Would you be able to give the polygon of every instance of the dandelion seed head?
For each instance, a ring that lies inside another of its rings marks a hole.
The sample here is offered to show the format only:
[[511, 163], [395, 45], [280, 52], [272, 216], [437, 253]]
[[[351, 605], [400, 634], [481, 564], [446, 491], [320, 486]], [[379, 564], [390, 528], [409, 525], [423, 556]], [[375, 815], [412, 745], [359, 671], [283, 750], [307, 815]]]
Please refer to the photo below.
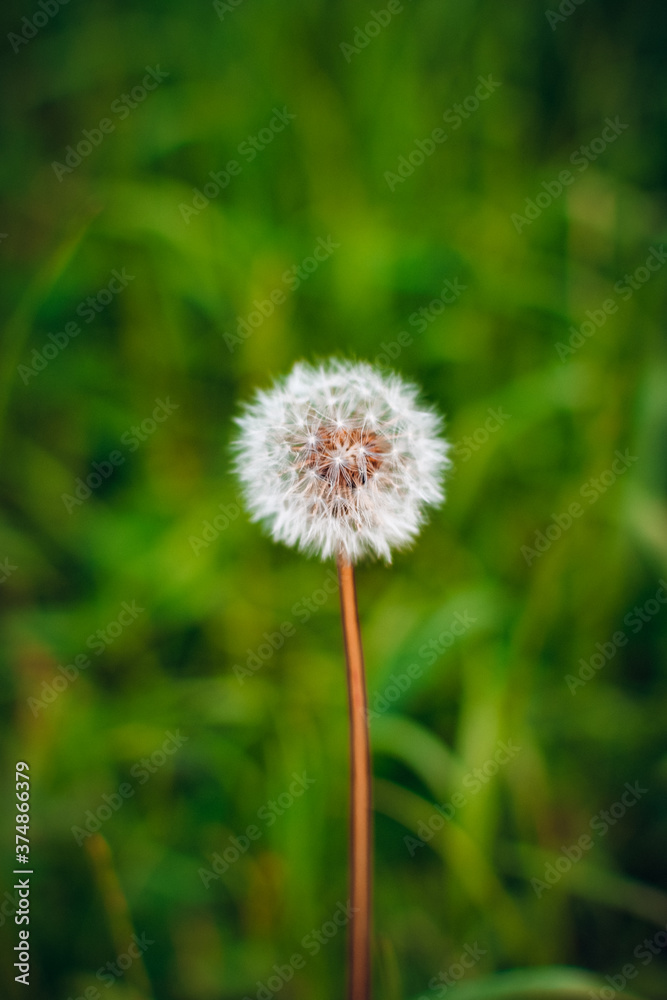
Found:
[[332, 359], [317, 367], [300, 362], [268, 391], [259, 391], [237, 419], [239, 431], [235, 444], [235, 465], [252, 519], [263, 522], [275, 540], [327, 558], [341, 554], [353, 563], [368, 553], [391, 561], [391, 550], [412, 543], [425, 519], [425, 507], [438, 505], [444, 500], [443, 475], [449, 464], [449, 445], [441, 435], [442, 420], [435, 412], [419, 404], [417, 389], [394, 374], [384, 374], [365, 363]]

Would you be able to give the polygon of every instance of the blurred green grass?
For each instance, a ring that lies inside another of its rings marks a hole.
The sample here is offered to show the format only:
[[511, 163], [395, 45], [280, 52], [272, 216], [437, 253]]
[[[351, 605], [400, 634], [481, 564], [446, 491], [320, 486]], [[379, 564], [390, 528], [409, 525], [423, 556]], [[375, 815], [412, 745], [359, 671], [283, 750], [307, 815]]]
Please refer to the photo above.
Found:
[[[665, 883], [665, 609], [649, 615], [637, 631], [623, 619], [652, 599], [667, 576], [665, 292], [662, 269], [625, 299], [613, 286], [640, 267], [664, 238], [664, 14], [655, 4], [639, 9], [588, 0], [552, 30], [542, 9], [529, 5], [409, 3], [348, 62], [340, 49], [370, 17], [365, 8], [305, 0], [281, 7], [248, 0], [220, 17], [210, 3], [192, 12], [168, 0], [159, 6], [102, 3], [63, 7], [25, 46], [6, 45], [2, 159], [5, 328], [0, 376], [3, 422], [1, 558], [14, 567], [3, 583], [3, 790], [12, 802], [14, 760], [29, 760], [33, 783], [33, 997], [59, 1000], [93, 987], [113, 999], [149, 996], [137, 962], [107, 990], [95, 972], [121, 954], [130, 926], [154, 941], [143, 958], [154, 998], [200, 1000], [250, 996], [297, 952], [308, 960], [281, 989], [282, 997], [339, 997], [344, 986], [344, 932], [311, 955], [303, 941], [346, 901], [347, 720], [337, 596], [316, 602], [331, 569], [271, 544], [238, 508], [227, 448], [237, 402], [300, 359], [339, 353], [390, 362], [446, 414], [448, 436], [457, 446], [447, 505], [434, 515], [413, 552], [398, 555], [392, 567], [365, 563], [357, 574], [372, 705], [415, 663], [422, 672], [372, 723], [376, 785], [376, 973], [379, 995], [391, 1000], [440, 995], [430, 984], [476, 942], [485, 953], [456, 988], [460, 997], [586, 997], [631, 962], [639, 973], [627, 986], [646, 998], [665, 996], [667, 971], [660, 955], [645, 965], [634, 949], [667, 925]], [[564, 877], [538, 897], [531, 883], [636, 781], [649, 790]], [[111, 850], [111, 876], [99, 840], [79, 848], [71, 832], [125, 783], [135, 791], [99, 828]], [[511, 218], [568, 167], [576, 180], [519, 233]], [[179, 209], [235, 157], [242, 171], [188, 223]], [[116, 127], [60, 181], [53, 166], [107, 115]], [[619, 309], [565, 361], [555, 348], [611, 297]], [[391, 192], [385, 176], [440, 126], [448, 138]], [[199, 873], [255, 823], [262, 836], [206, 888]], [[617, 116], [629, 127], [580, 173], [569, 158]], [[629, 638], [585, 686], [572, 693], [565, 682], [621, 629]], [[442, 117], [490, 74], [502, 84], [455, 130]], [[428, 843], [411, 854], [406, 843], [458, 791], [467, 801]], [[241, 685], [235, 672], [286, 621], [296, 633]], [[110, 107], [158, 65], [169, 76], [122, 120]], [[575, 501], [584, 513], [529, 564], [522, 554]], [[133, 601], [143, 610], [98, 656], [86, 642]], [[522, 750], [473, 794], [465, 777], [491, 760], [500, 739]], [[627, 449], [639, 459], [592, 502], [580, 491]], [[276, 107], [296, 116], [250, 162], [238, 146], [268, 126]], [[278, 288], [287, 296], [240, 345], [224, 339]], [[117, 450], [124, 460], [79, 506], [62, 500]], [[271, 822], [257, 817], [305, 771], [316, 783]], [[341, 244], [295, 289], [284, 276], [310, 256], [319, 238]], [[81, 310], [122, 269], [134, 278], [87, 324]], [[91, 663], [50, 704], [30, 705], [82, 653]], [[158, 752], [170, 730], [188, 739], [139, 785], [140, 761]], [[21, 995], [11, 966], [16, 927], [5, 919], [1, 960], [8, 997]], [[433, 659], [419, 650], [449, 630], [457, 613], [477, 620]], [[73, 321], [81, 332], [32, 375], [23, 370]], [[4, 14], [6, 37], [39, 8], [15, 3]], [[10, 890], [12, 818], [8, 809], [0, 853]], [[447, 280], [465, 287], [454, 303], [431, 309]], [[166, 398], [178, 407], [164, 422], [140, 427]], [[508, 414], [498, 430], [484, 430], [490, 409]]]

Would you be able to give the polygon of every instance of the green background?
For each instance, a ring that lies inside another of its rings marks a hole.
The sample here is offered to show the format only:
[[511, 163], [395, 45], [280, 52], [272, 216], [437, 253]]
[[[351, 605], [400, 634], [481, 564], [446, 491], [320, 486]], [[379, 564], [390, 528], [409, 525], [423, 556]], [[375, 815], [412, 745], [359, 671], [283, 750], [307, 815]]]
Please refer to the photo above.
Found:
[[[666, 368], [662, 320], [667, 268], [637, 272], [665, 237], [664, 56], [667, 24], [661, 6], [584, 2], [550, 23], [540, 3], [406, 1], [395, 14], [348, 2], [128, 3], [70, 0], [34, 32], [38, 4], [10, 4], [4, 12], [1, 256], [6, 283], [1, 370], [2, 430], [2, 794], [2, 972], [6, 996], [58, 1000], [96, 994], [115, 1000], [211, 1000], [250, 997], [297, 953], [307, 960], [278, 993], [282, 998], [339, 998], [344, 992], [345, 933], [341, 930], [313, 956], [302, 942], [347, 900], [347, 718], [338, 604], [328, 566], [274, 544], [241, 511], [228, 450], [237, 404], [297, 361], [336, 353], [394, 365], [444, 414], [454, 448], [447, 503], [393, 566], [363, 562], [357, 577], [371, 704], [387, 705], [372, 722], [375, 784], [375, 980], [382, 1000], [443, 996], [428, 984], [454, 966], [467, 946], [485, 951], [456, 987], [456, 997], [588, 997], [630, 962], [637, 971], [627, 990], [655, 1000], [667, 994], [667, 964], [659, 954], [645, 964], [634, 949], [667, 928], [664, 647], [667, 608], [654, 599], [667, 575]], [[14, 761], [30, 762], [32, 986], [14, 984], [12, 906]], [[132, 931], [154, 943], [108, 989], [95, 972], [126, 953]], [[200, 872], [255, 824], [261, 835], [208, 887]], [[232, 159], [242, 170], [194, 214], [181, 209]], [[540, 889], [546, 870], [586, 833], [593, 846], [552, 885]], [[270, 823], [257, 817], [305, 771], [315, 782]], [[74, 833], [122, 786], [132, 791], [80, 847]], [[603, 834], [590, 823], [620, 801], [626, 782], [647, 789]], [[412, 838], [458, 792], [466, 801], [428, 842], [415, 848]], [[242, 684], [236, 672], [286, 622], [295, 628]], [[500, 739], [521, 748], [477, 789], [467, 775], [491, 762]], [[285, 274], [309, 258], [320, 238], [340, 245], [296, 286]], [[250, 159], [243, 142], [269, 126], [277, 108], [295, 116]], [[80, 504], [66, 498], [115, 452], [118, 465]], [[277, 288], [286, 296], [243, 339], [231, 336]], [[67, 173], [59, 167], [86, 130], [97, 140]], [[122, 102], [146, 77], [148, 66], [168, 75], [154, 90]], [[142, 609], [126, 627], [115, 627], [123, 601]], [[478, 77], [500, 84], [474, 108]], [[122, 269], [132, 279], [114, 296], [103, 291]], [[174, 754], [160, 754], [169, 732], [187, 737]], [[150, 424], [158, 399], [175, 406], [164, 421]], [[455, 614], [476, 620], [450, 642]], [[451, 304], [438, 299], [447, 280], [462, 290]], [[88, 639], [101, 629], [111, 640], [98, 655]], [[600, 142], [607, 117], [628, 127]], [[419, 672], [397, 699], [391, 682]], [[570, 690], [584, 659], [591, 680]], [[609, 472], [627, 448], [629, 467]], [[81, 655], [90, 665], [62, 673]], [[144, 757], [155, 770], [140, 784]], [[438, 640], [435, 659], [419, 649]]]

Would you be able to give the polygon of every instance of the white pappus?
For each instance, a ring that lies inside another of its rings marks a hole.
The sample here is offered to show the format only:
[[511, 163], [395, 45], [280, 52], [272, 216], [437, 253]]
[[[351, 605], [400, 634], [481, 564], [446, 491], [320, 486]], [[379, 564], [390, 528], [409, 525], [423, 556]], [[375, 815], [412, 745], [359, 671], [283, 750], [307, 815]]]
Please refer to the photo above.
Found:
[[276, 381], [271, 389], [258, 391], [237, 419], [239, 432], [234, 443], [235, 467], [253, 520], [263, 522], [274, 539], [325, 559], [339, 554], [352, 563], [368, 553], [391, 561], [391, 548], [403, 548], [413, 541], [425, 519], [425, 508], [444, 502], [443, 476], [449, 465], [449, 443], [441, 436], [442, 420], [433, 410], [419, 404], [417, 388], [395, 374], [381, 372], [366, 363], [332, 358], [316, 367], [300, 361], [285, 378]]

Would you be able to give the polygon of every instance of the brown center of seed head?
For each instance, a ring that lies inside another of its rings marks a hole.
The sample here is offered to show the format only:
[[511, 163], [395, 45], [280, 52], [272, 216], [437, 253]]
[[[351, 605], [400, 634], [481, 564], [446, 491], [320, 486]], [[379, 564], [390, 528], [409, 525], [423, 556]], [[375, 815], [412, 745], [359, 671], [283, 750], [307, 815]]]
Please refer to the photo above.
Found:
[[364, 485], [376, 474], [382, 463], [386, 450], [386, 442], [374, 432], [359, 428], [344, 428], [335, 427], [320, 427], [305, 448], [299, 448], [299, 468], [306, 470], [313, 470], [327, 487], [327, 491], [344, 496]]

